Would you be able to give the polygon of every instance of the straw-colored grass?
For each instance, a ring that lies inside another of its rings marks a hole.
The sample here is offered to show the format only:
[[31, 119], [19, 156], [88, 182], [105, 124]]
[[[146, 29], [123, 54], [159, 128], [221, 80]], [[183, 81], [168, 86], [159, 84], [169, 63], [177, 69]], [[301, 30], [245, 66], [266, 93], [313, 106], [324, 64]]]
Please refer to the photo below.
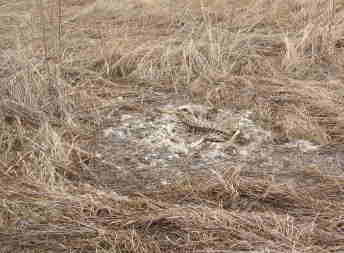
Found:
[[[344, 252], [344, 177], [325, 174], [326, 168], [306, 166], [298, 171], [298, 182], [279, 182], [263, 174], [251, 178], [237, 168], [231, 168], [210, 178], [192, 177], [172, 185], [159, 186], [154, 190], [126, 191], [99, 183], [97, 161], [98, 134], [106, 126], [115, 122], [122, 110], [140, 112], [154, 109], [153, 102], [164, 102], [165, 96], [186, 97], [217, 107], [239, 110], [244, 108], [254, 112], [256, 121], [275, 136], [276, 141], [305, 139], [317, 144], [341, 148], [344, 141], [343, 20], [344, 7], [342, 1], [328, 0], [287, 1], [283, 0], [237, 1], [93, 0], [81, 1], [22, 0], [0, 2], [0, 252], [284, 252]], [[118, 169], [116, 164], [106, 161], [106, 165]]]

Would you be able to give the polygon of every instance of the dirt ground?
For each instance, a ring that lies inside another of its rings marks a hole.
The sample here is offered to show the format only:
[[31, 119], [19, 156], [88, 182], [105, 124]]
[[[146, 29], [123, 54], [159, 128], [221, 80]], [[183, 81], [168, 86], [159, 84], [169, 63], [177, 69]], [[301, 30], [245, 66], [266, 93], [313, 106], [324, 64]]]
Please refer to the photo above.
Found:
[[[271, 252], [344, 252], [344, 94], [343, 5], [340, 1], [276, 0], [249, 1], [85, 0], [52, 1], [34, 0], [0, 1], [0, 252]], [[187, 106], [204, 111], [211, 121], [224, 126], [229, 122], [238, 122], [241, 137], [231, 146], [205, 138], [207, 133], [197, 132], [179, 123], [177, 116], [163, 112]]]

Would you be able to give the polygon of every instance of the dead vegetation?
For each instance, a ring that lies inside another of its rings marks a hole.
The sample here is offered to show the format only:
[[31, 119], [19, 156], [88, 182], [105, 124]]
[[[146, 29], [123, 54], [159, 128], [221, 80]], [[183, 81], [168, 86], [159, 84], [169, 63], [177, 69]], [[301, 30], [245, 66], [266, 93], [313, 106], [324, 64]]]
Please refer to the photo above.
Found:
[[[139, 188], [140, 178], [134, 177], [135, 171], [126, 171], [124, 176], [105, 181], [97, 173], [102, 170], [124, 171], [117, 160], [108, 160], [100, 151], [109, 144], [99, 137], [106, 127], [117, 124], [123, 115], [150, 116], [156, 107], [172, 101], [194, 101], [218, 108], [246, 109], [254, 112], [256, 122], [273, 133], [275, 144], [304, 139], [328, 148], [324, 153], [343, 152], [344, 132], [343, 25], [343, 3], [339, 1], [284, 0], [238, 1], [196, 1], [112, 0], [66, 1], [21, 0], [9, 2], [0, 0], [0, 197], [0, 252], [241, 252], [340, 252], [344, 250], [344, 175], [330, 175], [326, 166], [306, 163], [293, 174], [293, 180], [278, 180], [253, 163], [252, 168], [263, 171], [253, 176], [237, 167], [229, 166], [220, 173], [213, 168], [206, 168], [214, 172], [208, 178], [195, 173], [173, 184], [157, 185], [153, 188]], [[108, 149], [130, 167], [131, 159], [144, 160], [135, 153], [140, 147], [129, 149], [123, 141], [118, 148]], [[125, 187], [132, 178], [130, 192]]]

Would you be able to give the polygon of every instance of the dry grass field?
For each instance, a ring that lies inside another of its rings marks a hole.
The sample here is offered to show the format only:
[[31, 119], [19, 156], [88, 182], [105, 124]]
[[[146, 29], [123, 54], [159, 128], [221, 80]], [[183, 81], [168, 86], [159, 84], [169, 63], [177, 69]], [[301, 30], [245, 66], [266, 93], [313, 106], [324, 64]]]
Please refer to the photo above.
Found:
[[[344, 252], [344, 2], [337, 0], [173, 0], [0, 0], [0, 252], [105, 252], [147, 253], [162, 252], [205, 252], [209, 253], [252, 252], [310, 252], [315, 253]], [[238, 116], [250, 111], [251, 137], [237, 152], [221, 152], [218, 143], [188, 144], [191, 132], [179, 137], [169, 116], [161, 114], [160, 108], [181, 106], [186, 104], [200, 105], [217, 112], [235, 112]]]

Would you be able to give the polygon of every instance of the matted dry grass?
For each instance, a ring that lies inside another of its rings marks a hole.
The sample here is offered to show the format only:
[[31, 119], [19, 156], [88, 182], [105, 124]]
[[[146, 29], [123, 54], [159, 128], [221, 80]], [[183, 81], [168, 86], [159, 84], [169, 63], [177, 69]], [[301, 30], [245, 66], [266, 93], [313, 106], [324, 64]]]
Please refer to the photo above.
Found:
[[[262, 252], [344, 252], [344, 177], [325, 174], [326, 168], [309, 166], [298, 172], [298, 181], [282, 183], [263, 175], [249, 177], [236, 168], [229, 168], [223, 174], [207, 178], [191, 178], [177, 184], [162, 186], [153, 191], [115, 192], [113, 188], [89, 183], [85, 178], [97, 177], [94, 173], [97, 150], [87, 149], [96, 146], [98, 131], [114, 121], [107, 116], [113, 111], [143, 111], [168, 94], [191, 98], [216, 107], [227, 107], [239, 110], [243, 108], [254, 111], [257, 121], [276, 136], [276, 141], [303, 139], [340, 149], [344, 140], [343, 17], [343, 3], [339, 1], [288, 1], [280, 0], [242, 1], [183, 1], [125, 0], [63, 1], [24, 0], [20, 1], [0, 1], [0, 117], [0, 252], [7, 252], [232, 252], [239, 251]], [[118, 96], [123, 100], [119, 105]]]

